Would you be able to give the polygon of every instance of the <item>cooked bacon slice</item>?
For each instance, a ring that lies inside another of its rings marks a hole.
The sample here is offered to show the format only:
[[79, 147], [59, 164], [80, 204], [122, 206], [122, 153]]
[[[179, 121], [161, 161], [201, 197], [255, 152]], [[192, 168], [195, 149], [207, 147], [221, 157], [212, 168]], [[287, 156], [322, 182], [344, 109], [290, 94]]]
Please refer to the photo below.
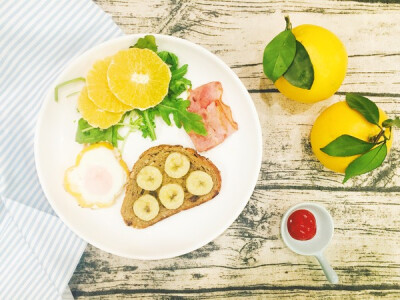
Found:
[[189, 98], [191, 104], [188, 109], [189, 111], [201, 115], [207, 131], [207, 136], [203, 136], [193, 133], [189, 133], [195, 147], [199, 152], [208, 150], [223, 142], [226, 138], [238, 129], [238, 125], [233, 119], [230, 107], [222, 102], [222, 97], [223, 89], [220, 82], [210, 82], [199, 87], [193, 90], [191, 90]]

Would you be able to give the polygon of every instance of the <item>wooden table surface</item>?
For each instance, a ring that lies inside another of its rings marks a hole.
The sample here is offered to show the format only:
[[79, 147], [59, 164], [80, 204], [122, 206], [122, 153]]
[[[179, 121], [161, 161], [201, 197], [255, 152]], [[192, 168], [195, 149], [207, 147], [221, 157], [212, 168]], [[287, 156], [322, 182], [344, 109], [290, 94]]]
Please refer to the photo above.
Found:
[[[306, 298], [323, 297], [336, 299], [351, 298], [400, 298], [400, 168], [397, 164], [400, 157], [399, 131], [391, 152], [382, 167], [369, 174], [341, 184], [342, 175], [327, 171], [313, 156], [309, 142], [310, 129], [318, 114], [329, 105], [343, 99], [346, 92], [360, 92], [368, 96], [392, 117], [400, 113], [400, 5], [394, 1], [310, 1], [306, 0], [284, 1], [279, 0], [246, 2], [238, 0], [165, 1], [96, 0], [97, 4], [110, 15], [125, 33], [160, 33], [184, 38], [203, 46], [218, 56], [232, 68], [245, 84], [257, 108], [263, 132], [263, 162], [256, 189], [241, 215], [220, 237], [198, 250], [177, 258], [158, 261], [142, 261], [126, 259], [109, 254], [89, 245], [86, 250], [69, 284], [75, 299], [176, 298], [281, 298], [285, 297]], [[299, 104], [280, 95], [262, 72], [262, 53], [267, 42], [284, 28], [283, 14], [289, 14], [294, 26], [306, 23], [321, 25], [336, 33], [346, 46], [349, 56], [348, 73], [338, 93], [328, 100], [312, 105]], [[322, 204], [332, 213], [335, 223], [335, 235], [325, 253], [341, 279], [338, 285], [328, 284], [315, 258], [293, 254], [284, 244], [280, 236], [279, 228], [282, 215], [291, 206], [304, 200]]]

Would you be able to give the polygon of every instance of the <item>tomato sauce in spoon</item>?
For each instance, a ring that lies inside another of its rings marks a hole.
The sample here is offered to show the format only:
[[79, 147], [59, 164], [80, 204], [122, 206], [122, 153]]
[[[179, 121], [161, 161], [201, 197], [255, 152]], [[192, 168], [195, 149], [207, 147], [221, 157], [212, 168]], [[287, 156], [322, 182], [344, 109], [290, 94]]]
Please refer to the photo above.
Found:
[[288, 218], [287, 225], [288, 231], [291, 237], [297, 240], [304, 241], [312, 239], [316, 233], [316, 221], [314, 215], [310, 211], [303, 209], [294, 211]]

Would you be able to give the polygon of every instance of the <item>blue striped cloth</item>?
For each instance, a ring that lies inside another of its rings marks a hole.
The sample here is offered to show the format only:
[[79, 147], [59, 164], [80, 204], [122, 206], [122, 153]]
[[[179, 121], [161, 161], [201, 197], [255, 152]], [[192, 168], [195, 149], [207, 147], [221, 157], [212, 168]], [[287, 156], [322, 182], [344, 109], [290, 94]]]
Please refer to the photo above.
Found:
[[39, 109], [42, 101], [55, 79], [71, 59], [97, 44], [123, 34], [109, 16], [89, 0], [0, 0], [0, 7], [0, 299], [60, 299], [63, 292], [87, 244], [71, 232], [55, 215], [41, 190], [36, 174], [33, 150], [34, 129]]

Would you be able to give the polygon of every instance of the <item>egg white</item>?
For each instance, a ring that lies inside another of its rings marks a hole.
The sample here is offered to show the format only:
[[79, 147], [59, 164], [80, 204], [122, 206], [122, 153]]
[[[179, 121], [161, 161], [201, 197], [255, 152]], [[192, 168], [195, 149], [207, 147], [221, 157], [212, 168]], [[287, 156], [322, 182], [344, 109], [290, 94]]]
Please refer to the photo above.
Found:
[[[116, 197], [118, 197], [121, 193], [127, 180], [126, 170], [120, 164], [119, 158], [114, 151], [108, 148], [100, 146], [89, 150], [84, 153], [78, 165], [69, 170], [66, 174], [66, 180], [70, 190], [75, 194], [78, 194], [81, 201], [84, 202], [85, 206], [96, 206], [103, 207], [113, 203]], [[95, 177], [88, 181], [87, 178], [91, 176], [96, 176], [95, 170], [100, 170], [106, 174], [99, 174], [101, 178], [106, 178], [107, 180], [103, 182], [92, 182], [96, 179]], [[90, 187], [91, 184], [97, 185], [98, 190], [93, 191], [93, 186]], [[100, 184], [106, 185], [106, 188]]]

